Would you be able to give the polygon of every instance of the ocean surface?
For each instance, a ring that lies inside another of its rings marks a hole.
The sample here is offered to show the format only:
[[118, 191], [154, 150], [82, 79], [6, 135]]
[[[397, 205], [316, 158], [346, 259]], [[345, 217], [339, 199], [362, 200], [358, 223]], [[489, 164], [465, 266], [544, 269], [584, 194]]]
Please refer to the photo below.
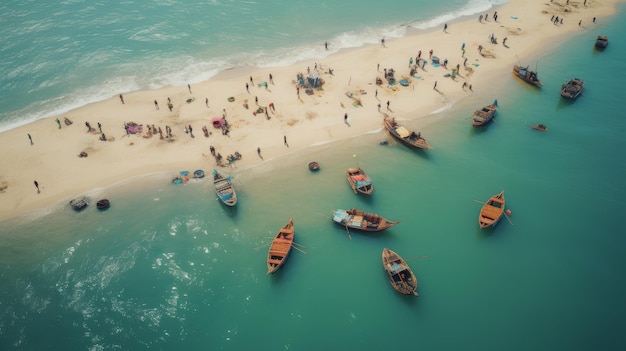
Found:
[[[626, 166], [626, 124], [623, 118], [622, 58], [626, 56], [624, 6], [618, 14], [530, 59], [545, 87], [537, 90], [507, 74], [495, 84], [488, 102], [473, 96], [418, 123], [434, 149], [418, 153], [392, 141], [382, 129], [349, 140], [312, 147], [304, 153], [267, 161], [257, 168], [221, 170], [232, 175], [240, 200], [236, 208], [223, 207], [218, 201], [207, 178], [173, 186], [170, 174], [152, 174], [88, 193], [92, 199], [109, 198], [113, 207], [102, 213], [92, 206], [77, 214], [65, 203], [0, 223], [0, 350], [371, 350], [402, 349], [447, 350], [620, 350], [626, 347], [623, 331], [626, 289], [623, 224]], [[0, 5], [2, 22], [14, 25], [0, 27], [3, 59], [0, 80], [7, 90], [0, 98], [4, 126], [14, 126], [55, 111], [129, 90], [201, 80], [228, 66], [285, 64], [317, 53], [327, 39], [333, 48], [379, 41], [381, 36], [401, 35], [407, 24], [441, 23], [441, 18], [473, 8], [484, 11], [490, 3], [457, 1], [443, 3], [396, 1], [391, 5], [367, 1], [306, 3], [300, 2], [162, 1], [138, 3], [11, 1]], [[378, 235], [347, 231], [330, 220], [333, 209], [357, 207], [402, 222]], [[380, 261], [384, 246], [407, 258], [419, 281], [419, 297], [398, 295], [391, 287]], [[280, 272], [267, 276], [265, 260], [270, 237], [293, 216], [300, 251], [294, 250]], [[491, 230], [479, 230], [477, 220], [481, 202], [504, 189], [511, 215]], [[359, 164], [373, 178], [376, 190], [371, 197], [356, 196], [345, 181], [345, 169]], [[471, 113], [496, 98], [499, 104], [496, 120], [484, 130], [471, 128]], [[574, 76], [585, 80], [584, 95], [574, 102], [559, 97], [560, 86]], [[598, 33], [610, 36], [609, 48], [601, 52], [592, 47]], [[318, 161], [322, 170], [310, 173], [307, 162]], [[548, 125], [547, 133], [529, 128], [536, 122]], [[396, 116], [410, 128], [418, 124], [404, 116]]]

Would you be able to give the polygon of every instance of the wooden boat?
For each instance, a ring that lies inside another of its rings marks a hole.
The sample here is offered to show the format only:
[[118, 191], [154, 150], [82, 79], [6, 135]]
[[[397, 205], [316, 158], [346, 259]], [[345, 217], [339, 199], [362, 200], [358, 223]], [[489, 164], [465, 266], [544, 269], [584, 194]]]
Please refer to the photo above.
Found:
[[481, 209], [478, 219], [479, 224], [480, 228], [495, 227], [504, 215], [505, 201], [504, 195], [504, 191], [499, 192], [501, 193], [492, 196], [486, 201]]
[[320, 167], [319, 163], [314, 161], [308, 164], [309, 169], [312, 171], [318, 171]]
[[608, 45], [608, 37], [606, 36], [598, 35], [598, 36], [595, 43], [595, 47], [599, 49], [603, 49], [607, 47]]
[[393, 288], [400, 293], [408, 295], [413, 295], [417, 296], [419, 295], [416, 291], [418, 285], [418, 281], [410, 268], [402, 258], [397, 253], [385, 247], [382, 252], [382, 258], [383, 266], [389, 277], [389, 280]]
[[102, 210], [108, 209], [110, 206], [110, 201], [107, 199], [102, 199], [98, 201], [97, 201], [96, 205], [97, 209]]
[[359, 192], [363, 194], [370, 195], [374, 192], [374, 187], [372, 181], [360, 167], [356, 167], [354, 168], [349, 168], [346, 172], [346, 176], [349, 183], [355, 193]]
[[568, 83], [563, 84], [560, 93], [561, 97], [572, 99], [576, 99], [582, 92], [584, 85], [584, 81], [577, 78], [573, 78], [567, 82]]
[[473, 115], [472, 121], [472, 125], [475, 127], [485, 126], [491, 122], [495, 116], [497, 105], [495, 104], [491, 104], [485, 106], [481, 109], [475, 111]]
[[345, 227], [370, 232], [379, 232], [400, 223], [396, 221], [392, 221], [377, 214], [369, 213], [353, 208], [349, 210], [338, 209], [334, 211], [333, 221], [336, 223]]
[[408, 131], [405, 127], [401, 126], [396, 122], [394, 118], [385, 117], [384, 122], [385, 127], [390, 134], [395, 138], [406, 145], [414, 148], [423, 149], [429, 149], [431, 148], [428, 142], [423, 138], [419, 132], [417, 134], [413, 131]]
[[528, 83], [536, 86], [539, 87], [543, 85], [539, 79], [538, 78], [537, 73], [538, 72], [529, 70], [528, 66], [524, 67], [519, 65], [515, 65], [513, 69], [513, 73], [514, 75]]
[[271, 274], [277, 271], [285, 262], [290, 252], [294, 238], [294, 229], [293, 218], [291, 218], [289, 222], [279, 230], [272, 242], [268, 251], [267, 260], [267, 267], [268, 269], [267, 274]]
[[531, 125], [531, 128], [534, 129], [541, 131], [547, 131], [547, 129], [548, 129], [546, 125], [542, 124], [537, 124], [539, 125]]
[[216, 170], [213, 170], [213, 172], [215, 191], [219, 199], [226, 205], [231, 207], [237, 205], [237, 198], [235, 190], [229, 178], [225, 177]]
[[70, 206], [76, 211], [80, 211], [84, 209], [88, 206], [89, 203], [87, 197], [83, 196], [73, 199], [69, 202]]

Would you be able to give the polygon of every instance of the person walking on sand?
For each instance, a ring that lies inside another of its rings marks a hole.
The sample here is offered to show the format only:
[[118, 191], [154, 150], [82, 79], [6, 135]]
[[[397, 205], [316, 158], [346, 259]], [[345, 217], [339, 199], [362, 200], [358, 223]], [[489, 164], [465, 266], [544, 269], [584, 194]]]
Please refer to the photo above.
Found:
[[155, 98], [154, 103], [156, 110], [159, 110], [159, 106], [157, 101]]
[[262, 159], [263, 159], [262, 155], [261, 154], [261, 150], [259, 146], [257, 149], [258, 156]]
[[436, 82], [435, 80], [433, 89], [436, 90], [437, 90], [437, 80]]
[[187, 86], [190, 94], [191, 92], [192, 94], [192, 91], [190, 85], [191, 84], [187, 84]]
[[325, 50], [328, 50], [328, 43], [326, 40], [325, 45]]
[[206, 107], [209, 107], [208, 103], [209, 105], [209, 101], [208, 96], [205, 100], [205, 103]]
[[125, 104], [123, 95], [121, 94], [119, 94], [119, 98], [122, 104]]
[[288, 143], [287, 142], [287, 138], [285, 134], [284, 136], [284, 145], [288, 147], [289, 147]]
[[390, 111], [390, 101], [388, 100], [386, 104], [387, 106], [387, 110]]
[[36, 187], [38, 195], [40, 192], [39, 184], [35, 179], [34, 181], [34, 186]]
[[432, 59], [433, 52], [434, 52], [432, 48], [429, 52], [429, 59]]
[[346, 112], [344, 115], [344, 123], [347, 124], [348, 124], [348, 115]]
[[33, 145], [33, 141], [31, 136], [29, 132], [27, 135], [30, 142], [30, 145]]
[[90, 122], [85, 122], [85, 126], [87, 127], [87, 131], [88, 133], [91, 132], [92, 129], [89, 123]]
[[246, 90], [249, 94], [249, 84], [247, 83], [245, 84]]
[[254, 85], [252, 76], [249, 77], [250, 83], [252, 85]]
[[102, 133], [102, 130], [100, 122], [98, 122], [97, 125], [100, 133]]
[[273, 80], [273, 76], [270, 72], [269, 75], [269, 80], [271, 84], [274, 84]]
[[381, 43], [382, 47], [385, 47], [385, 40], [384, 36], [381, 40]]
[[59, 119], [57, 117], [56, 120], [55, 120], [58, 125], [58, 129], [61, 129], [61, 124]]
[[444, 27], [443, 31], [446, 32], [447, 32], [447, 31], [448, 26], [446, 22], [444, 25]]

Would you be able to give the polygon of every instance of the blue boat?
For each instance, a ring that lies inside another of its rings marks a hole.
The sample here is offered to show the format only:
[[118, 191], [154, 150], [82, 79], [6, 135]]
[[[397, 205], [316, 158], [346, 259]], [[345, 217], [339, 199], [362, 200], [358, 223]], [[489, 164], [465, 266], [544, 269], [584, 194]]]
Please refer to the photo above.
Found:
[[237, 198], [235, 190], [231, 182], [230, 181], [230, 177], [225, 177], [216, 170], [213, 170], [214, 184], [216, 193], [221, 202], [230, 207], [237, 205]]

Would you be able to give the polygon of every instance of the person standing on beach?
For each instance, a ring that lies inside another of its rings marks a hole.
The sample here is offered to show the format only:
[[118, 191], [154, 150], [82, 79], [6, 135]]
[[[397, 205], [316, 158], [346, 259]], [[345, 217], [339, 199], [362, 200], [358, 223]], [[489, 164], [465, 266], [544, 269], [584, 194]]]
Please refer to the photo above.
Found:
[[245, 84], [246, 90], [249, 94], [250, 93], [249, 90], [249, 84], [247, 83]]
[[259, 146], [257, 149], [258, 156], [262, 159], [263, 159], [262, 155], [261, 154], [261, 150]]
[[437, 81], [435, 81], [433, 89], [436, 90], [437, 90]]
[[27, 133], [30, 143], [30, 145], [33, 145], [33, 141], [31, 136], [29, 132], [28, 135]]
[[40, 192], [39, 183], [35, 180], [34, 179], [34, 184], [37, 190], [38, 195]]
[[97, 122], [97, 125], [100, 133], [102, 133], [102, 130], [100, 122]]
[[209, 107], [208, 102], [209, 104], [209, 100], [207, 97], [205, 100], [205, 104], [208, 108]]
[[381, 40], [381, 43], [382, 47], [385, 47], [385, 40], [384, 36]]
[[271, 73], [269, 73], [269, 80], [271, 84], [274, 84], [273, 79], [273, 77]]
[[91, 132], [92, 129], [89, 123], [90, 122], [85, 122], [85, 126], [87, 127], [87, 131], [88, 133]]
[[119, 98], [122, 104], [125, 104], [123, 95], [121, 94], [119, 94]]
[[467, 60], [467, 58], [465, 58], [464, 61], [464, 66], [466, 66]]
[[390, 111], [390, 101], [388, 100], [386, 104], [387, 106], [387, 110]]
[[252, 85], [254, 85], [252, 76], [249, 77], [250, 83]]
[[159, 106], [157, 100], [154, 100], [154, 103], [156, 110], [159, 110]]
[[447, 31], [448, 26], [446, 22], [444, 25], [444, 30], [443, 28], [444, 33], [447, 32]]
[[328, 43], [326, 40], [325, 45], [325, 50], [328, 50]]
[[284, 136], [284, 145], [288, 147], [289, 147], [288, 143], [287, 142], [287, 138], [285, 134]]
[[429, 59], [432, 59], [433, 53], [434, 52], [432, 48], [429, 52]]
[[191, 84], [187, 84], [187, 85], [190, 95], [192, 92], [190, 85]]
[[61, 124], [59, 119], [57, 117], [56, 120], [55, 120], [58, 125], [58, 129], [61, 129]]

